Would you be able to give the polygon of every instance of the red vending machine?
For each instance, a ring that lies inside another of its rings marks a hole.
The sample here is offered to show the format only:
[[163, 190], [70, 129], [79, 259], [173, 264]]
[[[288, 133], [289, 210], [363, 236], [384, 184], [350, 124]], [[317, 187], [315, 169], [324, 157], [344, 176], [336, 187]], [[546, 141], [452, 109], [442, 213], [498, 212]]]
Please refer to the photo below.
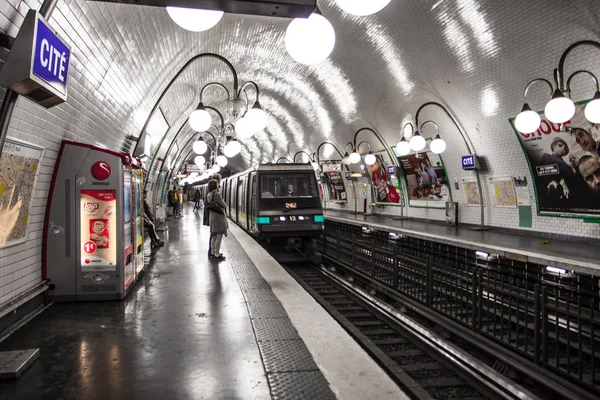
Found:
[[63, 140], [51, 184], [45, 222], [43, 254], [43, 279], [49, 279], [54, 288], [48, 292], [52, 301], [123, 299], [136, 281], [136, 261], [142, 259], [138, 253], [144, 249], [139, 247], [136, 219], [138, 198], [141, 194], [136, 188], [135, 175], [141, 164], [128, 154], [115, 152], [90, 145]]

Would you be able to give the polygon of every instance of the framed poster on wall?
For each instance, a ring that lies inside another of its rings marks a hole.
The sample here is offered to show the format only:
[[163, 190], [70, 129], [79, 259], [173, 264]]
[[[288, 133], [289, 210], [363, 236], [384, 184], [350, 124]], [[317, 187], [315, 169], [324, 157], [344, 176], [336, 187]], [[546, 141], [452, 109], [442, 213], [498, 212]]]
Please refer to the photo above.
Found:
[[39, 167], [43, 156], [44, 148], [18, 140], [7, 138], [0, 159], [0, 222], [0, 248], [12, 246], [26, 241], [31, 204], [34, 197], [34, 189], [39, 173]]
[[542, 119], [540, 127], [532, 133], [522, 133], [517, 130], [514, 123], [515, 118], [508, 119], [522, 147], [533, 177], [538, 214], [581, 218], [587, 215], [600, 215], [600, 126], [591, 123], [585, 118], [584, 111], [587, 101], [577, 103], [575, 115], [568, 121], [563, 124], [555, 124], [546, 119], [543, 112], [538, 113]]
[[376, 161], [373, 165], [367, 166], [367, 168], [373, 184], [374, 194], [374, 202], [379, 204], [392, 205], [400, 205], [401, 201], [401, 191], [399, 182], [397, 177], [389, 173], [388, 168], [392, 163], [386, 151], [382, 150], [375, 153]]
[[452, 200], [451, 190], [445, 169], [441, 157], [437, 154], [430, 152], [422, 152], [397, 157], [403, 170], [408, 190], [409, 207], [421, 207], [445, 209], [445, 203]]

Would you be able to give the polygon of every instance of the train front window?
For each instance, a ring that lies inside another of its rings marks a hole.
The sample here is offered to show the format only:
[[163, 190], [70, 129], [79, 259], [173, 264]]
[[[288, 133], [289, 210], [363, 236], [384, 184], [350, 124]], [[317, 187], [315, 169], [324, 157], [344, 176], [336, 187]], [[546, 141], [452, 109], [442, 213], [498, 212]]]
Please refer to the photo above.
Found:
[[261, 198], [282, 198], [297, 197], [310, 198], [318, 196], [314, 174], [304, 173], [296, 173], [294, 174], [284, 174], [276, 175], [274, 174], [262, 175], [260, 183]]

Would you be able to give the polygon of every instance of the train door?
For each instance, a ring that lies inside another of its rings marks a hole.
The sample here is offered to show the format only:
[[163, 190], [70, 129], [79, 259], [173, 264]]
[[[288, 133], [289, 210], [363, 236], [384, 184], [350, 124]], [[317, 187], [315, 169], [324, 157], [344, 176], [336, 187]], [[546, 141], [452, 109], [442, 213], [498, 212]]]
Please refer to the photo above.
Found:
[[243, 197], [242, 195], [243, 179], [238, 179], [236, 191], [236, 205], [237, 209], [236, 216], [236, 221], [238, 224], [241, 222], [242, 218], [240, 218], [240, 214], [243, 213], [242, 206], [243, 200], [242, 202]]
[[256, 207], [256, 195], [257, 191], [256, 182], [257, 182], [256, 177], [256, 173], [252, 172], [250, 176], [250, 189], [248, 192], [248, 200], [249, 204], [248, 211], [248, 227], [251, 232], [256, 232], [256, 218], [257, 214]]
[[231, 216], [232, 208], [234, 207], [232, 199], [232, 192], [231, 190], [233, 179], [229, 179], [228, 182], [227, 186], [228, 196], [228, 214], [229, 215]]

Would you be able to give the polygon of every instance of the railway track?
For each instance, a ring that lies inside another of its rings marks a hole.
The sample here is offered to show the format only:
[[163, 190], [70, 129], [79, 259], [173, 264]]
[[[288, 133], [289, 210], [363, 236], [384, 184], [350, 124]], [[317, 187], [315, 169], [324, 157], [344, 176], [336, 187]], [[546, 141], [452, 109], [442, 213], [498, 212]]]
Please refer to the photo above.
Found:
[[421, 313], [428, 313], [433, 320], [442, 321], [444, 328], [488, 348], [495, 348], [495, 357], [502, 361], [496, 367], [509, 373], [526, 374], [531, 371], [554, 388], [548, 391], [560, 393], [561, 398], [598, 398], [600, 375], [599, 331], [597, 282], [580, 276], [552, 278], [545, 273], [545, 266], [530, 265], [515, 265], [512, 261], [500, 259], [493, 262], [474, 260], [475, 251], [440, 246], [433, 248], [423, 247], [427, 244], [410, 240], [389, 241], [386, 232], [366, 236], [356, 232], [341, 232], [336, 228], [326, 235], [320, 246], [325, 258], [350, 275], [358, 276], [371, 287], [397, 301], [406, 301]]
[[337, 280], [335, 276], [311, 263], [299, 262], [282, 264], [290, 273], [318, 302], [322, 304], [375, 359], [413, 399], [466, 399], [470, 400], [515, 398], [522, 399], [534, 399], [543, 398], [521, 387], [451, 343], [446, 341], [444, 332], [415, 321], [414, 316], [398, 316], [391, 307], [387, 307], [376, 299], [360, 289]]

